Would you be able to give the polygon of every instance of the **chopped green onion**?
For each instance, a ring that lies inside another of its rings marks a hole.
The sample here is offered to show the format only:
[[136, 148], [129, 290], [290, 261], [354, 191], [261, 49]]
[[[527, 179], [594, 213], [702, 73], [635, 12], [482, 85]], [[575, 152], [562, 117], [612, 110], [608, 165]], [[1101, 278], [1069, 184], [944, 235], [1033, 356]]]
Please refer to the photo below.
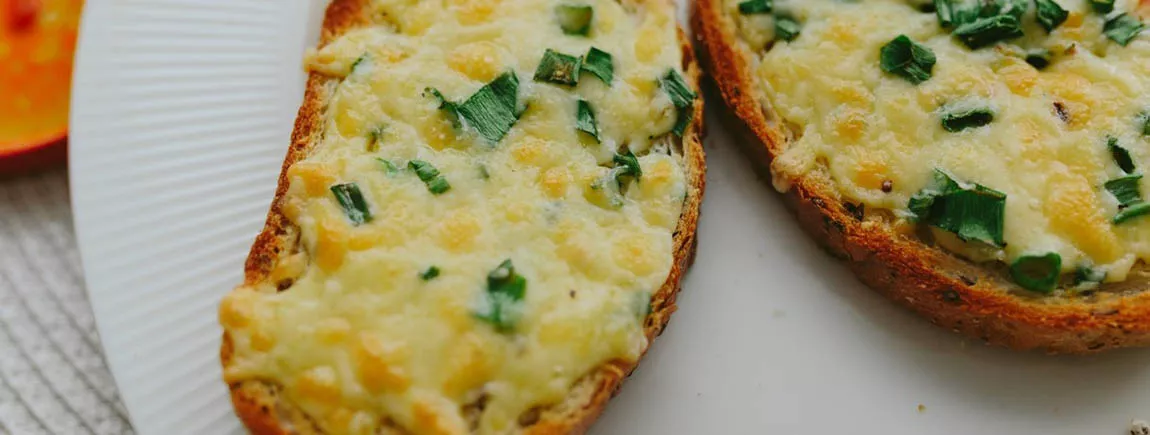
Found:
[[640, 321], [645, 320], [647, 316], [651, 313], [651, 306], [652, 300], [650, 292], [641, 291], [641, 292], [632, 293], [632, 308], [637, 315]]
[[1107, 272], [1103, 269], [1082, 265], [1076, 268], [1074, 281], [1076, 285], [1082, 286], [1080, 285], [1093, 283], [1095, 287], [1098, 283], [1104, 282], [1107, 276]]
[[389, 176], [394, 175], [399, 172], [399, 168], [394, 163], [389, 160], [381, 158], [376, 158], [383, 168], [385, 174]]
[[997, 246], [1004, 246], [1003, 228], [1006, 194], [982, 186], [976, 185], [975, 189], [961, 191], [952, 193], [944, 197], [934, 225], [940, 228], [955, 233], [961, 240], [976, 240]]
[[959, 27], [986, 18], [991, 18], [999, 16], [1010, 16], [1020, 21], [1029, 7], [1029, 0], [981, 0], [973, 2], [968, 2], [964, 5], [956, 5], [954, 0], [935, 3], [945, 3], [949, 13], [949, 17], [940, 16], [940, 24], [944, 27]]
[[585, 56], [581, 67], [581, 71], [593, 74], [610, 87], [613, 80], [614, 72], [613, 59], [610, 54], [595, 47], [591, 47]]
[[660, 80], [661, 87], [667, 94], [675, 106], [679, 108], [691, 107], [697, 95], [691, 89], [681, 75], [675, 69], [669, 69]]
[[778, 38], [787, 41], [793, 41], [801, 34], [801, 24], [793, 18], [787, 16], [775, 15], [775, 33]]
[[517, 274], [511, 260], [507, 259], [487, 275], [487, 288], [481, 305], [475, 313], [477, 317], [490, 323], [501, 332], [507, 332], [513, 329], [521, 314], [521, 302], [525, 295], [527, 280], [522, 276]]
[[681, 75], [674, 69], [669, 69], [659, 81], [661, 87], [671, 100], [677, 110], [677, 115], [676, 122], [672, 130], [675, 135], [681, 137], [692, 121], [694, 115], [693, 104], [697, 95], [687, 84]]
[[1052, 31], [1066, 21], [1070, 13], [1061, 7], [1058, 3], [1053, 0], [1035, 0], [1037, 11], [1037, 20], [1048, 32]]
[[490, 174], [485, 164], [481, 164], [479, 165], [478, 166], [478, 170], [480, 178], [484, 180], [489, 180], [490, 178]]
[[759, 14], [766, 14], [771, 12], [773, 7], [773, 0], [747, 0], [738, 4], [738, 9], [740, 13], [744, 15]]
[[1138, 115], [1137, 119], [1142, 135], [1146, 136], [1150, 136], [1150, 110], [1144, 111]]
[[900, 35], [881, 48], [880, 55], [880, 65], [883, 71], [899, 76], [917, 85], [928, 80], [932, 77], [932, 70], [937, 60], [935, 54], [927, 47], [913, 41], [905, 35]]
[[578, 82], [581, 62], [581, 58], [560, 53], [547, 48], [534, 74], [533, 80], [539, 82], [548, 82], [568, 86], [575, 86]]
[[1115, 4], [1115, 0], [1090, 0], [1090, 3], [1093, 8], [1095, 12], [1102, 14], [1107, 14], [1113, 11]]
[[576, 129], [587, 134], [593, 138], [597, 144], [600, 142], [597, 124], [593, 110], [589, 103], [585, 100], [579, 99], [577, 103], [577, 110]]
[[1132, 158], [1128, 150], [1125, 148], [1119, 145], [1118, 139], [1114, 137], [1107, 137], [1107, 145], [1113, 159], [1122, 171], [1129, 174], [1134, 172], [1136, 168]]
[[1046, 293], [1052, 292], [1058, 283], [1061, 272], [1062, 259], [1060, 255], [1054, 252], [1041, 255], [1025, 255], [1020, 257], [1011, 264], [1010, 269], [1012, 277], [1017, 284], [1025, 289], [1037, 292]]
[[1106, 20], [1103, 30], [1103, 33], [1110, 39], [1122, 46], [1126, 46], [1145, 29], [1145, 25], [1136, 17], [1125, 13]]
[[370, 55], [366, 53], [356, 59], [350, 66], [349, 75], [356, 73], [361, 66], [366, 66], [370, 65]]
[[436, 100], [438, 104], [438, 108], [451, 122], [454, 128], [458, 130], [458, 129], [462, 128], [462, 124], [459, 109], [459, 105], [449, 100], [438, 90], [434, 88], [429, 87], [425, 89], [425, 94], [431, 94]]
[[963, 240], [975, 240], [998, 246], [1004, 246], [1003, 234], [1006, 194], [977, 184], [972, 188], [962, 187], [947, 174], [936, 168], [933, 181], [921, 191], [913, 195], [908, 203], [908, 207], [918, 221], [928, 224], [953, 233]]
[[379, 147], [379, 143], [386, 130], [385, 126], [380, 125], [373, 128], [368, 132], [367, 143], [366, 151], [373, 152], [378, 151]]
[[693, 108], [686, 108], [684, 109], [679, 109], [676, 116], [676, 122], [671, 131], [677, 136], [682, 137], [686, 130], [691, 124], [695, 116]]
[[439, 276], [441, 271], [437, 266], [431, 266], [419, 274], [419, 276], [422, 280], [427, 281], [435, 278]]
[[940, 26], [945, 28], [954, 25], [954, 5], [952, 4], [952, 0], [933, 0], [935, 10]]
[[1118, 212], [1114, 217], [1112, 221], [1115, 224], [1121, 224], [1135, 218], [1150, 214], [1150, 202], [1138, 202]]
[[1141, 174], [1126, 176], [1108, 181], [1104, 185], [1105, 189], [1111, 193], [1118, 201], [1121, 207], [1126, 207], [1142, 200], [1140, 189], [1140, 181], [1144, 176]]
[[[620, 187], [620, 183], [617, 177], [618, 168], [614, 168], [605, 175], [594, 180], [590, 187], [595, 191], [602, 191], [609, 207], [615, 209], [623, 207], [624, 201]], [[598, 201], [591, 201], [597, 205], [604, 206]]]
[[623, 185], [624, 179], [628, 177], [632, 178], [638, 181], [642, 175], [642, 170], [637, 157], [628, 149], [624, 154], [616, 154], [613, 158], [613, 162], [617, 165], [615, 169], [615, 178]]
[[1050, 50], [1038, 48], [1040, 49], [1033, 49], [1026, 52], [1025, 61], [1036, 69], [1041, 70], [1045, 69], [1050, 63], [1053, 56], [1052, 52]]
[[990, 124], [994, 119], [994, 111], [988, 108], [975, 107], [959, 109], [958, 108], [948, 109], [944, 108], [944, 112], [941, 116], [941, 122], [944, 129], [950, 132], [958, 132], [970, 128], [974, 128], [984, 126]]
[[1005, 14], [1013, 16], [1017, 19], [1021, 20], [1029, 8], [1030, 4], [1030, 0], [995, 0], [994, 5], [998, 7], [997, 14]]
[[350, 221], [357, 226], [372, 221], [373, 217], [362, 193], [359, 187], [356, 183], [347, 183], [332, 186], [330, 190]]
[[594, 15], [592, 6], [586, 5], [578, 5], [564, 4], [556, 7], [555, 10], [560, 27], [565, 34], [570, 35], [587, 35], [590, 31], [592, 20]]
[[932, 172], [932, 180], [928, 185], [918, 192], [912, 195], [908, 203], [908, 208], [918, 221], [925, 222], [930, 218], [934, 202], [940, 197], [962, 189], [948, 174], [940, 170], [936, 169]]
[[1019, 19], [1012, 15], [999, 15], [992, 17], [979, 19], [956, 28], [952, 33], [971, 49], [978, 49], [998, 42], [1016, 38], [1023, 36], [1023, 31]]
[[510, 130], [517, 121], [520, 113], [517, 103], [517, 98], [519, 81], [514, 72], [508, 72], [501, 75], [480, 89], [463, 103], [458, 106], [458, 112], [461, 117], [484, 138], [493, 143], [499, 142]]
[[414, 170], [418, 178], [425, 183], [430, 192], [437, 195], [447, 192], [451, 187], [449, 183], [440, 173], [438, 169], [428, 162], [420, 160], [410, 160], [409, 167]]

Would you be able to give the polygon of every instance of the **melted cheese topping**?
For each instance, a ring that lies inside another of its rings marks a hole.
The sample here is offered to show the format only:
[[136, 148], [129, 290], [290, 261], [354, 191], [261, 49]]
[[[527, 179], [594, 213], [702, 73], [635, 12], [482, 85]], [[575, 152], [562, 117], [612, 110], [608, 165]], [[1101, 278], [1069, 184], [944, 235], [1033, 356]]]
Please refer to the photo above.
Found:
[[[636, 360], [647, 345], [642, 325], [650, 295], [665, 282], [673, 263], [673, 237], [687, 189], [681, 157], [667, 151], [676, 111], [656, 80], [682, 63], [672, 5], [657, 1], [636, 5], [606, 0], [582, 0], [595, 8], [589, 37], [564, 36], [555, 20], [553, 0], [378, 0], [374, 12], [389, 24], [353, 30], [309, 55], [310, 70], [344, 79], [332, 89], [321, 138], [311, 155], [291, 167], [283, 211], [299, 229], [302, 251], [279, 259], [270, 282], [232, 292], [221, 306], [221, 320], [235, 345], [235, 358], [225, 371], [226, 381], [267, 380], [282, 386], [284, 395], [328, 433], [374, 433], [383, 424], [397, 424], [416, 434], [507, 433], [526, 411], [562, 401], [576, 380], [610, 360]], [[515, 71], [520, 79], [519, 100], [529, 106], [507, 136], [496, 144], [485, 143], [473, 130], [456, 131], [425, 88], [437, 88], [450, 100], [462, 101], [504, 71]], [[574, 89], [530, 80], [546, 48], [581, 57], [592, 45], [614, 56], [615, 79], [610, 87], [586, 72]], [[512, 330], [501, 332], [476, 315], [487, 291], [487, 274], [508, 258], [527, 282], [521, 317]], [[611, 206], [591, 184], [604, 177], [616, 149], [624, 145], [638, 155], [643, 175], [625, 191], [622, 207]], [[352, 181], [360, 187], [375, 219], [353, 226], [328, 188]], [[602, 145], [575, 132], [576, 99], [586, 99], [596, 110]], [[416, 158], [434, 164], [452, 188], [437, 196], [405, 164]], [[467, 407], [480, 403], [483, 411], [477, 422], [468, 420]], [[404, 169], [389, 175], [378, 159], [388, 159]], [[377, 151], [370, 151], [371, 131], [380, 125]], [[440, 276], [424, 281], [419, 274], [434, 265]], [[287, 291], [275, 291], [279, 282], [291, 283]]]
[[[1122, 174], [1108, 152], [1106, 136], [1114, 136], [1129, 151], [1140, 169], [1150, 167], [1150, 145], [1137, 116], [1150, 106], [1150, 38], [1138, 37], [1124, 48], [1102, 35], [1105, 16], [1091, 11], [1086, 0], [1056, 0], [1071, 13], [1065, 23], [1049, 34], [1035, 22], [1033, 3], [1023, 20], [1026, 36], [994, 47], [971, 50], [939, 25], [935, 13], [922, 11], [922, 1], [892, 0], [775, 0], [775, 10], [788, 12], [802, 23], [802, 35], [790, 42], [774, 41], [772, 15], [739, 15], [736, 0], [727, 0], [728, 13], [735, 17], [744, 41], [756, 52], [755, 74], [769, 104], [793, 126], [794, 139], [772, 167], [784, 180], [818, 170], [827, 171], [844, 199], [874, 208], [906, 212], [909, 198], [929, 182], [933, 168], [945, 169], [962, 181], [978, 183], [1007, 194], [1004, 250], [963, 242], [936, 229], [937, 239], [946, 247], [972, 259], [1012, 261], [1022, 255], [1056, 252], [1062, 256], [1064, 271], [1091, 264], [1108, 272], [1108, 281], [1122, 281], [1136, 261], [1150, 259], [1150, 219], [1140, 218], [1118, 226], [1111, 223], [1119, 204], [1101, 185]], [[938, 58], [931, 78], [918, 86], [880, 69], [879, 49], [901, 33], [930, 48]], [[988, 126], [952, 133], [941, 128], [939, 115], [944, 104], [972, 102], [995, 108], [997, 118]], [[1056, 53], [1052, 64], [1040, 72], [1026, 63], [1019, 54], [1025, 48], [1046, 48]], [[1138, 12], [1135, 0], [1117, 0], [1116, 12]], [[1053, 104], [1061, 104], [1069, 118], [1061, 121]], [[1150, 192], [1150, 180], [1143, 180], [1142, 192]]]

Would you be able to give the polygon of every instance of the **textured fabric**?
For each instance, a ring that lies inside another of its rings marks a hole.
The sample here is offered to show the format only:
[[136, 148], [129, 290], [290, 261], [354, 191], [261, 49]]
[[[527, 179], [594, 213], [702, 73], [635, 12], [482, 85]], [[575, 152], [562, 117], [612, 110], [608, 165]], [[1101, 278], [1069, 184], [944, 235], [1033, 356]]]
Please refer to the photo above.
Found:
[[115, 385], [105, 365], [93, 317], [84, 287], [79, 259], [73, 236], [66, 175], [62, 169], [49, 173], [0, 181], [0, 435], [49, 434], [124, 434], [132, 432], [125, 409], [118, 398]]

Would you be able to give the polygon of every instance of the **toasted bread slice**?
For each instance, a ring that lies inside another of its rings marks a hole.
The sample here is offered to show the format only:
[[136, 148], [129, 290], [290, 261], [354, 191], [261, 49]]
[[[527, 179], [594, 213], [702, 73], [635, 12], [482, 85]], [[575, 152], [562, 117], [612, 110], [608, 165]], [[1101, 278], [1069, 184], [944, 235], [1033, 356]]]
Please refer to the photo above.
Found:
[[1006, 265], [999, 261], [975, 262], [942, 248], [923, 232], [898, 231], [899, 218], [886, 210], [864, 210], [845, 195], [824, 161], [811, 170], [803, 174], [784, 173], [773, 165], [795, 141], [802, 127], [784, 119], [772, 105], [772, 91], [761, 85], [757, 73], [776, 67], [762, 63], [765, 50], [755, 48], [738, 28], [738, 3], [724, 0], [698, 0], [691, 18], [704, 67], [714, 79], [725, 102], [746, 127], [752, 145], [747, 148], [763, 168], [770, 167], [773, 181], [796, 213], [802, 227], [833, 255], [845, 261], [863, 283], [931, 320], [934, 324], [994, 344], [1022, 350], [1036, 349], [1052, 353], [1087, 354], [1115, 348], [1150, 345], [1150, 270], [1139, 261], [1122, 282], [1109, 282], [1086, 292], [1058, 291], [1047, 294], [1022, 289], [1013, 281]]
[[[302, 255], [306, 260], [305, 270], [321, 256], [303, 241], [303, 230], [291, 217], [292, 167], [312, 155], [333, 123], [328, 122], [335, 95], [343, 77], [312, 65], [306, 91], [264, 230], [258, 235], [245, 264], [245, 283], [232, 292], [221, 307], [221, 321], [226, 326], [220, 355], [236, 413], [253, 434], [383, 433], [513, 433], [552, 434], [585, 432], [636, 365], [652, 340], [661, 333], [674, 309], [682, 275], [692, 262], [696, 244], [695, 232], [704, 186], [705, 159], [699, 136], [702, 129], [702, 100], [696, 97], [680, 136], [668, 134], [667, 161], [674, 161], [685, 189], [678, 198], [681, 212], [673, 217], [666, 241], [669, 264], [658, 265], [667, 271], [649, 291], [650, 299], [644, 316], [635, 321], [638, 329], [637, 353], [628, 358], [613, 358], [602, 362], [586, 373], [576, 374], [561, 400], [532, 404], [510, 419], [510, 426], [493, 432], [484, 417], [493, 394], [497, 399], [499, 392], [468, 391], [455, 409], [417, 409], [413, 415], [389, 415], [381, 409], [363, 409], [363, 400], [353, 403], [345, 396], [320, 394], [321, 399], [336, 403], [328, 415], [315, 415], [295, 400], [280, 378], [256, 375], [234, 376], [229, 374], [245, 365], [238, 340], [251, 347], [251, 337], [239, 338], [236, 333], [255, 318], [246, 306], [234, 302], [259, 291], [284, 294], [294, 291], [293, 282], [305, 274], [295, 260]], [[322, 48], [357, 30], [377, 26], [415, 25], [413, 16], [392, 16], [369, 0], [334, 0], [327, 10], [320, 43]], [[685, 35], [672, 18], [661, 23], [679, 44], [667, 47], [648, 47], [682, 61], [676, 66], [691, 89], [696, 89], [700, 73]], [[499, 13], [500, 1], [455, 0], [447, 2], [422, 2], [435, 8], [424, 8], [428, 20], [463, 9], [483, 14]], [[622, 3], [632, 20], [645, 9], [674, 18], [674, 5], [663, 0], [637, 0]], [[475, 333], [478, 337], [495, 335], [479, 313], [461, 315], [462, 322], [479, 322], [487, 330]], [[530, 1], [518, 3], [546, 5], [538, 21], [551, 22], [552, 1]], [[585, 289], [562, 289], [563, 298], [574, 298]], [[466, 124], [456, 134], [472, 134], [467, 140], [480, 143]], [[649, 84], [653, 96], [661, 90], [655, 76]], [[499, 176], [493, 172], [479, 166], [484, 178]], [[645, 168], [653, 172], [643, 177], [659, 177], [661, 168]], [[428, 272], [420, 272], [425, 282], [435, 277]], [[587, 1], [580, 4], [601, 6], [607, 2]], [[583, 80], [599, 80], [584, 70]], [[524, 71], [518, 71], [522, 81], [532, 80]], [[533, 116], [527, 108], [515, 116]], [[468, 68], [477, 61], [471, 59], [460, 68]], [[408, 388], [407, 382], [387, 387]], [[526, 292], [538, 291], [528, 282]], [[457, 175], [444, 170], [448, 180]], [[619, 208], [634, 207], [630, 200]], [[466, 374], [480, 369], [463, 368]], [[495, 148], [511, 146], [496, 142]], [[532, 86], [554, 86], [543, 82]], [[631, 22], [614, 25], [630, 26]]]

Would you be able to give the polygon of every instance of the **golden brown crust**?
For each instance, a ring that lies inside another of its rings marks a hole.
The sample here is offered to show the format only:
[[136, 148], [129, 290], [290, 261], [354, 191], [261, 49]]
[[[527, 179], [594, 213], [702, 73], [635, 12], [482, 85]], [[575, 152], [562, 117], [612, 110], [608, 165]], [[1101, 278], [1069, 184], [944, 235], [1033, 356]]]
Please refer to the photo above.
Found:
[[[1038, 349], [1053, 353], [1088, 354], [1114, 348], [1150, 345], [1150, 292], [1144, 292], [1146, 270], [1135, 271], [1126, 284], [1106, 286], [1088, 298], [1042, 297], [1020, 291], [999, 272], [965, 261], [916, 239], [895, 233], [881, 218], [868, 217], [861, 219], [847, 209], [826, 173], [814, 172], [798, 179], [778, 180], [791, 185], [784, 198], [795, 211], [803, 228], [832, 254], [843, 259], [864, 283], [939, 325], [994, 344], [1022, 350]], [[724, 101], [744, 124], [757, 146], [748, 147], [758, 162], [766, 168], [786, 145], [783, 124], [754, 85], [751, 54], [746, 44], [738, 38], [733, 18], [723, 11], [722, 0], [697, 0], [691, 19], [704, 65], [717, 84]]]
[[[307, 82], [304, 100], [296, 119], [291, 144], [282, 166], [275, 197], [270, 207], [265, 227], [255, 240], [245, 264], [245, 287], [267, 281], [277, 260], [298, 241], [296, 230], [282, 213], [281, 204], [288, 187], [287, 169], [308, 154], [322, 132], [321, 120], [330, 88], [339, 81], [312, 72]], [[682, 154], [689, 188], [674, 237], [674, 262], [666, 281], [652, 297], [651, 312], [643, 327], [649, 343], [660, 334], [676, 308], [675, 302], [682, 276], [694, 260], [697, 224], [705, 183], [705, 159], [700, 137], [703, 130], [703, 100], [696, 98], [694, 119], [681, 140]], [[531, 435], [578, 434], [586, 432], [638, 362], [612, 361], [579, 379], [565, 402], [541, 410], [536, 421], [521, 428], [522, 433]], [[260, 435], [315, 434], [321, 433], [307, 416], [278, 394], [278, 386], [264, 381], [244, 381], [229, 385], [234, 409], [251, 433]], [[321, 45], [358, 26], [371, 22], [366, 0], [334, 0], [325, 13]], [[678, 29], [686, 78], [697, 91], [701, 72], [684, 30]], [[225, 331], [221, 348], [221, 361], [227, 368], [233, 352], [231, 339]], [[405, 433], [402, 428], [391, 427], [389, 433]]]

